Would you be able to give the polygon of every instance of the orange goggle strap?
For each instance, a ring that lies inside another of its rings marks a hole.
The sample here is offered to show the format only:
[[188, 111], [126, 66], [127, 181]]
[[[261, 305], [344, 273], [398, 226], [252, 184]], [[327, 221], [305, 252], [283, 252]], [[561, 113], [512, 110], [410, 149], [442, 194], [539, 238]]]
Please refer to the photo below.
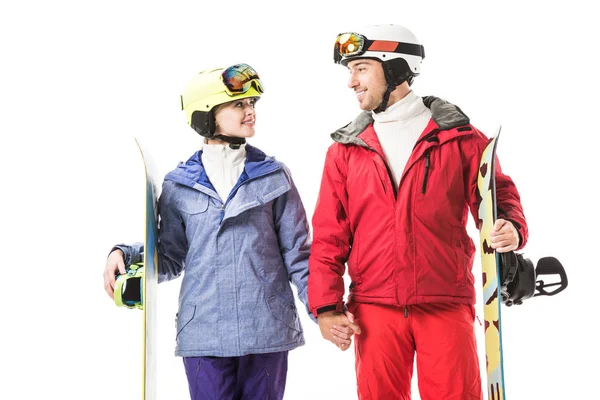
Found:
[[424, 46], [412, 43], [378, 40], [369, 40], [363, 35], [352, 33], [349, 40], [343, 43], [338, 42], [341, 37], [349, 34], [340, 34], [337, 38], [334, 47], [334, 61], [338, 63], [345, 57], [353, 57], [363, 55], [366, 51], [383, 52], [387, 52], [412, 55], [425, 58]]

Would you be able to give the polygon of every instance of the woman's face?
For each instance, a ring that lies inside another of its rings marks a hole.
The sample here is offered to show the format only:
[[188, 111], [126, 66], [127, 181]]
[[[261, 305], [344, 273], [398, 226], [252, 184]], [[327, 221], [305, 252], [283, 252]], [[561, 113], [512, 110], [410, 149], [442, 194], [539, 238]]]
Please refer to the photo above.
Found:
[[255, 132], [255, 124], [256, 118], [255, 105], [257, 98], [252, 97], [233, 101], [218, 106], [215, 112], [216, 128], [215, 134], [234, 137], [247, 138], [254, 136]]

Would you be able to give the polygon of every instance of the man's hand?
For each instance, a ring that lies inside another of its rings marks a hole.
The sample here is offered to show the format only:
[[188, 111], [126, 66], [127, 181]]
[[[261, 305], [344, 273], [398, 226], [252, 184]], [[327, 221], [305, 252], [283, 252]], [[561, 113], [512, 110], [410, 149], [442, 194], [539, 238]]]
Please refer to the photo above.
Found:
[[519, 235], [517, 230], [510, 221], [502, 219], [497, 219], [490, 234], [491, 243], [491, 247], [499, 253], [509, 252], [517, 249], [519, 242]]
[[350, 347], [352, 334], [361, 334], [361, 328], [354, 322], [354, 316], [350, 312], [342, 313], [335, 311], [329, 311], [318, 315], [318, 322], [323, 338], [327, 339], [344, 351]]
[[106, 264], [104, 272], [104, 287], [107, 293], [111, 299], [114, 299], [114, 289], [116, 282], [116, 273], [118, 270], [120, 274], [125, 274], [126, 272], [124, 261], [124, 254], [120, 249], [116, 249], [109, 254]]

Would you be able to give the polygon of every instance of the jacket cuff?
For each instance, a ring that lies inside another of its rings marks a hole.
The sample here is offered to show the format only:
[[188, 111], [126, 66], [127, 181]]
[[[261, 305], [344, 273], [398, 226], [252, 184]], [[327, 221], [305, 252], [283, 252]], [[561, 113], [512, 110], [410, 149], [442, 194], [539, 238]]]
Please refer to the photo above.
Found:
[[109, 252], [109, 254], [116, 250], [121, 250], [123, 254], [123, 260], [125, 265], [128, 266], [132, 263], [129, 262], [131, 261], [127, 259], [130, 258], [129, 253], [126, 248], [122, 247], [123, 246], [115, 245]]
[[110, 250], [109, 254], [115, 250], [119, 249], [123, 252], [124, 258], [124, 262], [127, 267], [132, 264], [138, 263], [143, 261], [143, 247], [140, 242], [139, 246], [136, 242], [136, 245], [117, 244]]
[[331, 311], [344, 312], [344, 307], [343, 303], [336, 303], [338, 304], [333, 304], [321, 307], [316, 309], [316, 312], [317, 316], [323, 313]]

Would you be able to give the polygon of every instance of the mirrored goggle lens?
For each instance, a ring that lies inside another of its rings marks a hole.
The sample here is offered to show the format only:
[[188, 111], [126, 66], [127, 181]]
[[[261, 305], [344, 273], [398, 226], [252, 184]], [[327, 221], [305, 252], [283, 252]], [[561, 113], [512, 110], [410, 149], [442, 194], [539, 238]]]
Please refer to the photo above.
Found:
[[364, 43], [364, 36], [354, 33], [344, 33], [337, 36], [335, 44], [335, 48], [340, 56], [347, 56], [356, 55], [363, 51]]
[[253, 68], [246, 64], [239, 64], [227, 68], [222, 74], [223, 81], [229, 91], [233, 94], [246, 93], [253, 84], [260, 93], [264, 92], [259, 76]]

